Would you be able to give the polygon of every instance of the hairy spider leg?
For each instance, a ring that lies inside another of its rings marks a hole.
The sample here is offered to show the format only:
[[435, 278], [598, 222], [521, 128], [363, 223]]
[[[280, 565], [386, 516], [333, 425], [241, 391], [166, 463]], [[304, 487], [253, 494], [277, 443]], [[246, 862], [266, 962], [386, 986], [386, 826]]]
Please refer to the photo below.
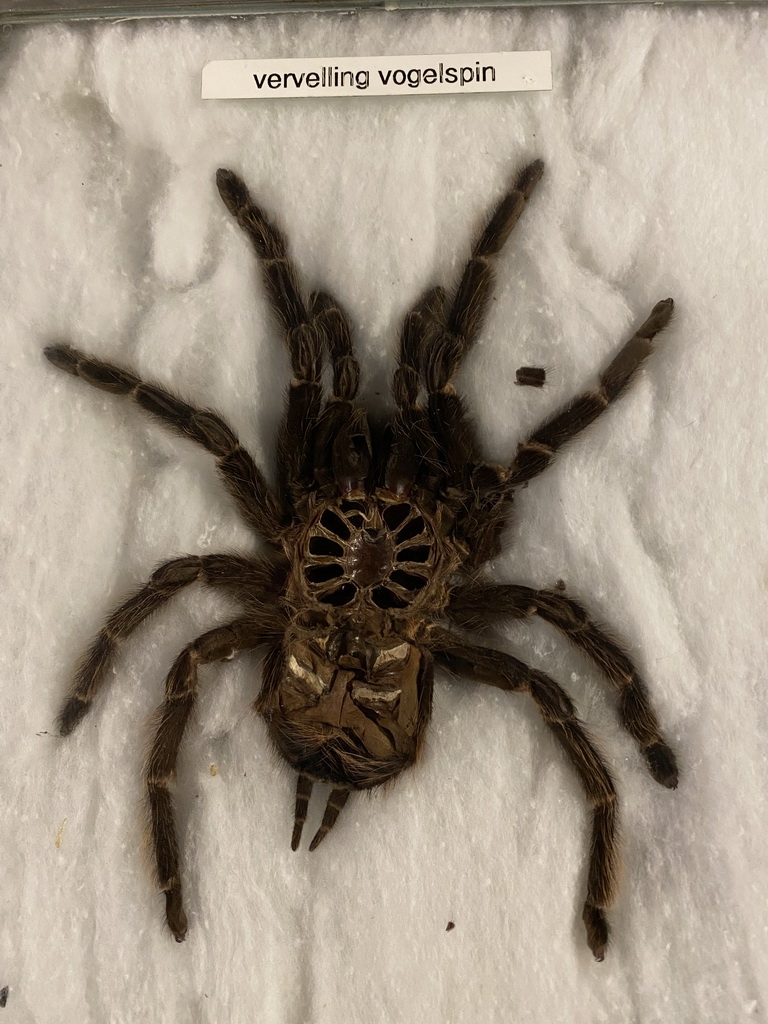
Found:
[[178, 844], [170, 786], [175, 774], [178, 753], [186, 726], [197, 698], [198, 688], [198, 666], [225, 659], [238, 652], [256, 648], [270, 639], [270, 624], [265, 630], [255, 617], [235, 621], [207, 632], [187, 646], [177, 658], [166, 680], [166, 697], [156, 713], [156, 730], [145, 768], [149, 805], [150, 833], [159, 884], [166, 897], [166, 920], [177, 942], [184, 941], [187, 929], [187, 919], [183, 908]]
[[319, 291], [310, 294], [310, 308], [331, 363], [332, 373], [332, 398], [338, 402], [353, 402], [358, 393], [360, 380], [360, 367], [354, 354], [348, 318], [338, 302], [329, 294]]
[[496, 259], [519, 219], [536, 185], [543, 175], [543, 161], [536, 161], [525, 168], [518, 176], [511, 190], [502, 198], [476, 242], [454, 295], [436, 322], [435, 336], [423, 352], [422, 373], [428, 396], [428, 407], [431, 424], [445, 460], [450, 485], [467, 485], [473, 469], [482, 459], [474, 427], [466, 412], [464, 401], [456, 392], [452, 383], [463, 360], [476, 340], [482, 328], [494, 282]]
[[[318, 475], [322, 478], [323, 462], [330, 462], [330, 472], [343, 493], [363, 487], [369, 477], [371, 458], [370, 436], [365, 411], [353, 401], [359, 379], [359, 368], [353, 356], [346, 317], [332, 298], [321, 293], [313, 295], [308, 308], [303, 299], [297, 274], [288, 257], [284, 236], [252, 199], [244, 182], [231, 171], [220, 169], [217, 173], [217, 184], [222, 200], [250, 240], [260, 261], [270, 302], [284, 330], [292, 365], [292, 375], [285, 416], [278, 436], [278, 457], [281, 485], [286, 511], [294, 516]], [[324, 341], [328, 347], [333, 367], [333, 397], [343, 403], [328, 416], [321, 417], [322, 395], [321, 369]]]
[[619, 864], [617, 796], [612, 778], [592, 740], [578, 718], [574, 704], [564, 689], [548, 676], [531, 668], [509, 655], [465, 642], [461, 637], [445, 631], [436, 631], [431, 636], [431, 645], [437, 663], [459, 673], [510, 691], [530, 693], [545, 722], [565, 751], [582, 784], [592, 812], [592, 830], [586, 898], [582, 915], [587, 935], [587, 942], [596, 960], [603, 961], [608, 941], [609, 929], [605, 911], [612, 906], [616, 893]]
[[270, 543], [278, 547], [283, 528], [278, 504], [262, 473], [225, 420], [213, 411], [197, 409], [161, 386], [145, 382], [124, 368], [92, 358], [68, 345], [55, 345], [45, 348], [45, 356], [53, 365], [101, 390], [131, 398], [142, 408], [173, 431], [196, 442], [216, 457], [216, 464], [225, 485], [248, 524]]
[[223, 554], [204, 556], [186, 556], [165, 562], [154, 571], [147, 583], [111, 613], [79, 664], [70, 691], [61, 708], [57, 721], [61, 735], [69, 735], [88, 711], [106, 679], [120, 643], [129, 637], [140, 624], [182, 589], [198, 581], [209, 587], [218, 587], [234, 591], [243, 602], [254, 608], [271, 601], [279, 588], [279, 572], [276, 566], [265, 561]]
[[312, 431], [319, 417], [322, 401], [322, 337], [317, 325], [302, 296], [297, 273], [288, 256], [284, 236], [252, 199], [245, 183], [232, 171], [219, 169], [216, 176], [217, 186], [224, 204], [250, 241], [259, 260], [268, 297], [273, 310], [283, 330], [291, 362], [292, 374], [283, 421], [278, 434], [278, 460], [280, 487], [286, 514], [291, 515], [295, 512], [301, 496], [312, 483]]
[[333, 788], [329, 796], [323, 818], [320, 826], [312, 840], [309, 847], [310, 852], [314, 851], [334, 826], [350, 795], [349, 789], [343, 788]]
[[[499, 484], [492, 484], [485, 492], [480, 485], [479, 490], [484, 499], [473, 506], [463, 526], [472, 554], [471, 567], [477, 567], [499, 552], [501, 534], [507, 523], [509, 512], [508, 502], [517, 488], [540, 474], [548, 467], [559, 450], [593, 422], [626, 391], [645, 360], [654, 350], [653, 338], [669, 324], [675, 303], [669, 298], [657, 303], [646, 320], [617, 354], [599, 378], [599, 388], [579, 396], [542, 424], [519, 447], [515, 458]], [[481, 483], [482, 467], [478, 467], [474, 475], [476, 483]], [[499, 501], [499, 495], [508, 500]], [[658, 770], [665, 771], [661, 763]]]
[[536, 429], [519, 447], [517, 454], [510, 467], [506, 483], [508, 488], [514, 488], [529, 481], [547, 468], [559, 449], [597, 419], [629, 386], [642, 364], [654, 350], [653, 338], [668, 325], [672, 317], [674, 304], [670, 297], [657, 303], [646, 320], [619, 351], [599, 378], [599, 387], [578, 397]]
[[353, 351], [350, 329], [346, 315], [333, 297], [323, 292], [314, 292], [310, 298], [310, 308], [332, 366], [332, 395], [326, 402], [314, 433], [314, 453], [313, 460], [315, 479], [319, 486], [332, 482], [339, 491], [346, 493], [366, 488], [370, 482], [372, 463], [372, 445], [367, 412], [356, 399], [360, 378], [360, 368]]
[[678, 770], [675, 756], [662, 735], [657, 716], [650, 702], [646, 685], [631, 660], [618, 643], [592, 621], [582, 605], [560, 593], [517, 585], [468, 584], [455, 590], [446, 613], [455, 621], [468, 629], [479, 629], [508, 618], [522, 618], [537, 615], [557, 629], [596, 665], [603, 676], [619, 694], [619, 715], [622, 726], [635, 740], [643, 753], [653, 778], [668, 789], [678, 785]]
[[388, 426], [386, 441], [382, 484], [394, 493], [407, 495], [416, 483], [428, 490], [435, 490], [445, 470], [426, 410], [420, 400], [421, 366], [423, 353], [432, 340], [439, 313], [445, 301], [445, 292], [441, 287], [428, 290], [404, 319], [401, 329], [397, 365], [392, 381], [392, 390], [397, 409]]
[[306, 821], [309, 803], [313, 787], [313, 779], [304, 773], [299, 773], [297, 780], [295, 800], [294, 823], [291, 844], [292, 851], [296, 851], [300, 844], [303, 828]]
[[[395, 448], [397, 472], [390, 475], [408, 478], [409, 432], [430, 452], [421, 459], [422, 475], [427, 491], [438, 491], [456, 516], [456, 531], [465, 543], [467, 569], [477, 568], [498, 552], [500, 535], [510, 513], [508, 498], [502, 486], [500, 469], [484, 464], [473, 423], [452, 383], [461, 363], [480, 332], [493, 285], [495, 260], [516, 224], [543, 172], [543, 162], [535, 161], [519, 174], [512, 189], [501, 199], [476, 242], [453, 297], [448, 302], [441, 288], [428, 293], [405, 321], [401, 338], [400, 364], [393, 383], [399, 406], [398, 418], [402, 426], [395, 434], [400, 446]], [[416, 391], [411, 370], [417, 357], [420, 377], [427, 392], [427, 413], [403, 412], [413, 407]], [[418, 358], [413, 351], [418, 346]]]

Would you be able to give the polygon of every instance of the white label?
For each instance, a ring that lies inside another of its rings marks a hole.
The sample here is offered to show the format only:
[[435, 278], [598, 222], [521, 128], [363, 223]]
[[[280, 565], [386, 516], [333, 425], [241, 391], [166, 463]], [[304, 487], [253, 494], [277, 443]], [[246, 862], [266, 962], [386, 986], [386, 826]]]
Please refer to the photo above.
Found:
[[551, 90], [551, 51], [510, 52], [339, 58], [320, 58], [212, 61], [205, 65], [202, 76], [202, 99], [235, 98], [262, 99], [312, 97], [410, 95]]

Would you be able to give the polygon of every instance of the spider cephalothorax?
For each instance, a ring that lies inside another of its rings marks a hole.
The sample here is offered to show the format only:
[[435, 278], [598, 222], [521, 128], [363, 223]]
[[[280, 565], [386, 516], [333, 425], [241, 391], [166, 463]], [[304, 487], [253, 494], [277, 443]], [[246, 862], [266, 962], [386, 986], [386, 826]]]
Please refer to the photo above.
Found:
[[[393, 385], [395, 410], [386, 424], [372, 426], [357, 397], [359, 374], [346, 318], [336, 302], [323, 292], [304, 297], [282, 236], [234, 173], [222, 169], [216, 178], [222, 200], [252, 243], [262, 267], [265, 287], [291, 357], [292, 377], [278, 443], [278, 487], [273, 490], [227, 423], [216, 413], [198, 410], [161, 386], [145, 383], [128, 370], [89, 357], [67, 345], [50, 346], [45, 355], [59, 368], [103, 390], [130, 397], [163, 424], [214, 454], [222, 480], [247, 522], [273, 551], [264, 559], [232, 555], [185, 556], [163, 563], [144, 586], [111, 615], [86, 654], [58, 719], [62, 735], [73, 731], [100, 689], [118, 644], [176, 592], [195, 581], [230, 593], [242, 606], [242, 616], [193, 640], [179, 655], [169, 673], [146, 769], [151, 837], [169, 925], [178, 942], [187, 932], [170, 787], [183, 734], [198, 693], [198, 666], [257, 648], [266, 649], [263, 683], [255, 703], [280, 754], [298, 771], [292, 848], [298, 847], [314, 780], [333, 785], [322, 823], [309, 848], [314, 849], [333, 825], [351, 790], [368, 789], [392, 780], [417, 760], [431, 713], [434, 665], [532, 698], [582, 780], [593, 814], [590, 866], [583, 916], [592, 953], [601, 960], [609, 937], [606, 914], [616, 891], [617, 843], [616, 795], [612, 779], [565, 692], [555, 681], [508, 655], [477, 644], [471, 635], [503, 620], [539, 615], [573, 641], [617, 692], [620, 720], [639, 746], [656, 781], [673, 789], [678, 772], [639, 675], [627, 656], [561, 588], [538, 590], [511, 584], [493, 584], [482, 571], [498, 550], [516, 489], [544, 471], [562, 446], [596, 419], [624, 391], [672, 315], [672, 299], [661, 300], [600, 376], [598, 387], [572, 401], [524, 440], [507, 467], [486, 462], [453, 379], [481, 329], [493, 281], [494, 262], [544, 170], [538, 161], [523, 170], [481, 231], [455, 291], [431, 288], [404, 319]], [[322, 362], [331, 364], [331, 394], [323, 393]]]

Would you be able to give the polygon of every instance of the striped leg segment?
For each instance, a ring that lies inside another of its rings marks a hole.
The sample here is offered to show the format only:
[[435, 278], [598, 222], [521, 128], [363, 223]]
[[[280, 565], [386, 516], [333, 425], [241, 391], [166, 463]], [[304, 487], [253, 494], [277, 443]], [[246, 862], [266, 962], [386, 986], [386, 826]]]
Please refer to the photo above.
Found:
[[156, 715], [156, 730], [145, 769], [150, 819], [150, 833], [159, 884], [166, 897], [166, 916], [169, 927], [178, 942], [184, 941], [187, 929], [187, 920], [183, 907], [180, 874], [180, 858], [171, 791], [179, 751], [185, 729], [195, 704], [198, 691], [198, 666], [225, 659], [240, 651], [257, 647], [263, 642], [264, 636], [257, 623], [252, 620], [239, 620], [208, 632], [186, 647], [176, 660], [166, 681], [166, 696]]
[[319, 417], [322, 403], [322, 385], [321, 378], [323, 349], [321, 332], [301, 293], [301, 287], [296, 270], [288, 255], [285, 237], [252, 198], [244, 182], [232, 171], [219, 169], [216, 178], [219, 193], [226, 207], [250, 241], [259, 260], [268, 297], [276, 317], [282, 328], [291, 361], [292, 373], [284, 418], [278, 435], [278, 455], [281, 489], [285, 511], [292, 512], [312, 477], [312, 441], [311, 432]]
[[543, 472], [561, 448], [597, 419], [628, 387], [646, 358], [654, 351], [653, 338], [668, 325], [672, 317], [674, 305], [672, 298], [657, 302], [649, 316], [632, 337], [620, 350], [600, 377], [598, 388], [575, 399], [533, 432], [519, 447], [518, 452], [510, 467], [506, 483], [511, 488], [521, 485]]
[[321, 825], [311, 842], [309, 848], [310, 852], [315, 850], [335, 825], [339, 815], [346, 803], [350, 794], [349, 789], [334, 788], [329, 796], [324, 815]]
[[106, 679], [120, 643], [129, 637], [141, 623], [184, 588], [196, 582], [201, 582], [208, 586], [233, 590], [255, 604], [268, 600], [276, 586], [276, 567], [267, 561], [223, 554], [205, 556], [187, 556], [165, 562], [154, 571], [148, 582], [111, 614], [82, 659], [76, 671], [71, 690], [62, 707], [57, 720], [61, 736], [69, 735], [88, 711]]
[[612, 904], [616, 893], [619, 861], [617, 822], [617, 796], [612, 779], [592, 740], [577, 717], [573, 702], [561, 686], [548, 677], [508, 655], [464, 642], [462, 638], [446, 631], [435, 631], [430, 642], [437, 662], [457, 672], [510, 691], [529, 693], [536, 704], [544, 720], [565, 751], [582, 784], [592, 811], [592, 829], [587, 891], [583, 914], [588, 944], [596, 960], [603, 960], [608, 941], [609, 931], [606, 912]]
[[298, 775], [295, 801], [294, 824], [291, 843], [291, 851], [296, 851], [300, 844], [303, 828], [306, 821], [309, 803], [313, 787], [313, 780], [308, 776], [302, 773]]
[[472, 423], [466, 412], [463, 400], [456, 392], [452, 383], [465, 357], [480, 334], [488, 307], [495, 276], [495, 261], [525, 209], [527, 202], [543, 174], [543, 162], [537, 161], [522, 170], [511, 189], [500, 201], [474, 246], [455, 294], [442, 315], [435, 339], [424, 353], [423, 376], [428, 396], [428, 408], [432, 428], [444, 453], [451, 483], [466, 482], [474, 466], [481, 462], [480, 450]]
[[470, 584], [455, 591], [448, 612], [454, 620], [471, 629], [512, 618], [522, 618], [537, 615], [557, 629], [592, 661], [619, 696], [619, 714], [622, 725], [638, 744], [656, 781], [667, 788], [675, 788], [678, 783], [678, 770], [674, 754], [663, 737], [658, 719], [650, 701], [646, 685], [629, 657], [615, 640], [591, 620], [585, 608], [574, 600], [554, 591], [539, 590], [517, 585], [492, 585]]
[[283, 528], [278, 504], [263, 475], [224, 419], [212, 411], [197, 409], [161, 386], [145, 382], [124, 368], [92, 358], [68, 345], [56, 345], [45, 348], [45, 355], [52, 364], [101, 390], [130, 398], [169, 429], [199, 444], [215, 456], [218, 470], [226, 487], [247, 523], [262, 536], [275, 545], [279, 544]]

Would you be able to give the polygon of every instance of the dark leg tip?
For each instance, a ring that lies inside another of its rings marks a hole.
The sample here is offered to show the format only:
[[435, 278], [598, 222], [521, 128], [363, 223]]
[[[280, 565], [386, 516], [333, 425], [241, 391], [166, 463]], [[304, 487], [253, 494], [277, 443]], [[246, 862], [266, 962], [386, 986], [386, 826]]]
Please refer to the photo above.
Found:
[[61, 737], [70, 735], [88, 711], [89, 703], [77, 696], [71, 696], [64, 704], [57, 719], [57, 723]]
[[291, 843], [291, 850], [294, 852], [299, 848], [301, 836], [301, 829], [295, 829], [292, 836]]
[[321, 829], [315, 834], [309, 846], [309, 852], [313, 852], [320, 844], [325, 837], [327, 833]]
[[603, 910], [587, 902], [584, 906], [582, 917], [587, 933], [587, 941], [596, 962], [603, 962], [608, 942], [609, 931], [606, 918]]
[[166, 902], [166, 917], [168, 925], [177, 942], [183, 942], [186, 936], [188, 925], [186, 916], [183, 909], [181, 893], [179, 889], [172, 889], [165, 892]]
[[536, 185], [542, 177], [544, 172], [544, 160], [538, 159], [526, 167], [521, 173], [516, 183], [516, 189], [524, 194], [527, 199], [531, 194]]
[[230, 183], [240, 180], [236, 174], [230, 170], [225, 168], [219, 168], [216, 172], [216, 181], [217, 185], [220, 189], [228, 187]]
[[219, 168], [216, 173], [216, 182], [219, 193], [226, 206], [234, 214], [249, 201], [249, 194], [246, 186], [240, 177], [230, 170]]
[[675, 756], [669, 747], [663, 743], [656, 743], [645, 749], [644, 753], [651, 773], [655, 780], [660, 784], [669, 789], [677, 788], [679, 777]]
[[66, 372], [76, 376], [77, 372], [78, 358], [76, 352], [70, 347], [66, 345], [51, 345], [44, 348], [44, 354], [48, 361], [58, 368]]
[[638, 332], [639, 335], [646, 338], [652, 338], [658, 333], [668, 326], [672, 318], [674, 310], [674, 302], [672, 298], [668, 298], [657, 303], [653, 308], [650, 315], [645, 323]]

